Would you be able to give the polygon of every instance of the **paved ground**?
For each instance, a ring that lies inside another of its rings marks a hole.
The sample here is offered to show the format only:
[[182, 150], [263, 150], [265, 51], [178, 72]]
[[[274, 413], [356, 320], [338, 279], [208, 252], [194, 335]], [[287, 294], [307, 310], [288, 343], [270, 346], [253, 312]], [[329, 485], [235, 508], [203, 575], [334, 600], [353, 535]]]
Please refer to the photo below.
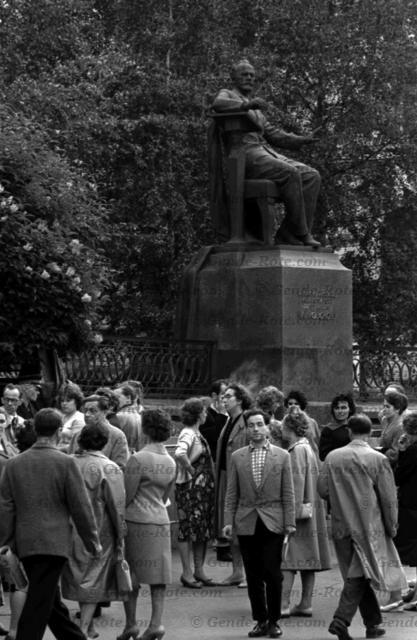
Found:
[[[253, 627], [246, 590], [233, 587], [216, 587], [199, 590], [186, 589], [181, 586], [179, 580], [181, 573], [178, 555], [174, 551], [173, 576], [173, 583], [167, 591], [164, 621], [166, 629], [165, 640], [207, 640], [218, 639], [235, 640], [245, 638], [249, 630]], [[331, 570], [317, 574], [313, 608], [314, 615], [311, 619], [291, 618], [282, 621], [281, 625], [284, 632], [283, 638], [290, 640], [330, 640], [333, 636], [328, 635], [327, 628], [337, 603], [341, 585], [341, 580], [337, 567]], [[417, 612], [412, 612], [384, 614], [384, 623], [390, 640], [417, 640]], [[123, 608], [121, 603], [113, 603], [109, 609], [103, 609], [104, 615], [95, 622], [100, 635], [99, 640], [114, 640], [122, 632], [124, 621]], [[149, 587], [144, 587], [138, 599], [137, 618], [142, 633], [147, 626], [150, 612]], [[214, 551], [210, 550], [208, 557], [207, 574], [214, 578], [220, 580], [228, 576], [230, 564], [216, 562]], [[357, 615], [350, 630], [353, 638], [365, 638], [365, 633], [360, 619]], [[0, 609], [0, 621], [7, 626], [9, 609], [7, 605]], [[68, 602], [71, 612], [75, 613], [77, 609], [76, 603]], [[410, 569], [406, 571], [409, 578], [414, 578], [416, 570]], [[52, 640], [52, 635], [48, 630], [44, 640]], [[297, 602], [298, 593], [294, 592], [293, 605]], [[300, 587], [296, 578], [295, 591]]]

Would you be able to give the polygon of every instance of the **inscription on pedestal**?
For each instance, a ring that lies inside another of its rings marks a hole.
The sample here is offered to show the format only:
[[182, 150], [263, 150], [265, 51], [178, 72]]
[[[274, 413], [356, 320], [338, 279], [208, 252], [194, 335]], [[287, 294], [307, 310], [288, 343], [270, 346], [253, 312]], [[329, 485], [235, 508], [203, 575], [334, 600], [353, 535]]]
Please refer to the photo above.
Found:
[[318, 400], [328, 400], [339, 391], [348, 391], [351, 387], [351, 358], [352, 336], [351, 309], [351, 275], [334, 253], [285, 249], [265, 250], [261, 248], [245, 252], [241, 249], [211, 252], [196, 275], [195, 300], [187, 338], [217, 341], [219, 370], [215, 374], [225, 378], [241, 367], [254, 368], [262, 379], [286, 388], [298, 388]]

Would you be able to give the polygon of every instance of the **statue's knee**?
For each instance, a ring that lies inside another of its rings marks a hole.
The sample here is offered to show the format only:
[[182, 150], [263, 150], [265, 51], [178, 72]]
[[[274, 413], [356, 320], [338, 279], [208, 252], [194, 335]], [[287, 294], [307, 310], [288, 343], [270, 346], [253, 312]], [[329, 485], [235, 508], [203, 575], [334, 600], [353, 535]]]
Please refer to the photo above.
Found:
[[301, 184], [302, 182], [302, 178], [301, 174], [297, 168], [295, 167], [289, 167], [288, 170], [288, 182], [296, 184]]
[[321, 184], [321, 176], [319, 172], [315, 169], [311, 168], [308, 174], [309, 181], [313, 183], [319, 185]]

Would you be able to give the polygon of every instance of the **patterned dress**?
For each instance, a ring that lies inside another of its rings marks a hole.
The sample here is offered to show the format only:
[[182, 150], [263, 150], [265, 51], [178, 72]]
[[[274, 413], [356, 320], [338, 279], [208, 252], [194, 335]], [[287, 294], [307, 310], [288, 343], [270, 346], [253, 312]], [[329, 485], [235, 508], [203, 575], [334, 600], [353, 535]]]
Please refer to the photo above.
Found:
[[192, 464], [195, 470], [191, 479], [184, 483], [176, 485], [176, 496], [179, 524], [178, 540], [196, 542], [214, 539], [214, 500], [215, 496], [213, 464], [207, 441], [200, 435], [201, 442], [203, 450], [201, 454]]

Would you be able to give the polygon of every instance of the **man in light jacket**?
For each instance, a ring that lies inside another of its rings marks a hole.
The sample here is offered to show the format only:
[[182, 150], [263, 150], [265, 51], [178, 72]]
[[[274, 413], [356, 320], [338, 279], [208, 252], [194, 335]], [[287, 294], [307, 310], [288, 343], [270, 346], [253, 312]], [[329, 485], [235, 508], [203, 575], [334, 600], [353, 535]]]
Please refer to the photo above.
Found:
[[227, 484], [224, 521], [225, 525], [223, 532], [226, 537], [230, 537], [235, 532], [238, 538], [246, 574], [253, 618], [256, 622], [254, 629], [248, 633], [249, 638], [266, 636], [276, 638], [283, 634], [278, 623], [281, 616], [281, 559], [284, 536], [295, 531], [295, 507], [293, 481], [291, 470], [290, 455], [282, 449], [269, 443], [269, 416], [258, 409], [247, 410], [244, 415], [248, 429], [249, 445], [234, 452], [231, 457], [231, 466]]
[[86, 548], [92, 555], [99, 555], [101, 551], [94, 515], [80, 471], [74, 459], [57, 449], [57, 445], [62, 419], [58, 411], [47, 407], [35, 415], [35, 430], [38, 438], [31, 448], [6, 463], [0, 484], [0, 545], [9, 545], [23, 563], [29, 583], [26, 601], [18, 623], [16, 640], [42, 640], [47, 624], [57, 640], [85, 640], [85, 636], [76, 624], [72, 622], [67, 609], [61, 600], [58, 582], [65, 563], [70, 555], [72, 543], [71, 519]]
[[339, 603], [328, 631], [340, 640], [351, 640], [348, 628], [358, 608], [366, 628], [366, 638], [378, 638], [386, 633], [380, 626], [382, 619], [375, 590], [390, 591], [408, 588], [400, 560], [392, 539], [396, 535], [398, 507], [395, 483], [389, 461], [384, 455], [371, 448], [367, 441], [373, 427], [370, 419], [365, 414], [357, 414], [350, 417], [347, 424], [353, 439], [348, 445], [332, 451], [327, 455], [318, 480], [318, 490], [321, 497], [328, 500], [330, 504], [333, 540], [344, 584]]

